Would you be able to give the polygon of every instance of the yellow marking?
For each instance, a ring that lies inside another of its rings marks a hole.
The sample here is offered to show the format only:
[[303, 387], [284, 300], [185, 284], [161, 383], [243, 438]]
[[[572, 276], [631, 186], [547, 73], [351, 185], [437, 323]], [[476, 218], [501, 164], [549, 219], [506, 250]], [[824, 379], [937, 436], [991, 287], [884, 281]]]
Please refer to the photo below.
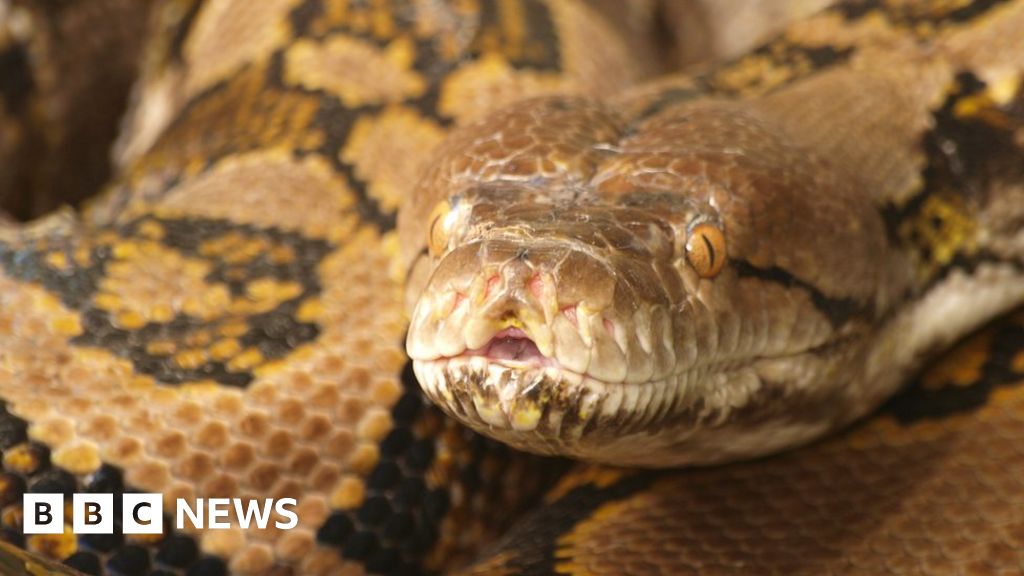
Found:
[[3, 462], [4, 468], [16, 473], [27, 476], [36, 472], [42, 463], [37, 454], [27, 443], [21, 443], [9, 449], [3, 453]]
[[[320, 107], [320, 96], [268, 88], [265, 82], [267, 63], [262, 61], [243, 68], [220, 89], [195, 103], [164, 133], [159, 141], [133, 168], [131, 176], [135, 183], [160, 170], [170, 168], [180, 172], [192, 173], [205, 167], [209, 158], [272, 146], [295, 151], [303, 150], [300, 144], [311, 140], [311, 132], [321, 133], [321, 128], [312, 126], [312, 121]], [[147, 213], [152, 209], [140, 202], [139, 207]]]
[[92, 264], [91, 251], [87, 246], [81, 245], [83, 246], [77, 246], [73, 251], [73, 257], [77, 265], [82, 267], [86, 267]]
[[556, 486], [545, 495], [545, 502], [551, 503], [566, 495], [575, 488], [586, 485], [593, 485], [599, 488], [605, 488], [634, 473], [634, 471], [597, 465], [589, 465], [574, 469], [561, 478]]
[[389, 411], [382, 408], [371, 409], [361, 420], [356, 427], [357, 436], [361, 439], [376, 442], [382, 440], [386, 434], [392, 430], [394, 424]]
[[937, 390], [949, 385], [964, 387], [978, 383], [982, 376], [982, 370], [990, 354], [993, 336], [992, 332], [985, 332], [973, 338], [968, 342], [954, 349], [942, 357], [939, 362], [927, 371], [922, 378], [922, 387], [931, 390]]
[[[531, 404], [528, 406], [519, 406], [512, 415], [511, 424], [515, 430], [524, 431], [530, 431], [536, 429], [543, 412], [538, 406]], [[581, 417], [586, 417], [581, 414]]]
[[990, 96], [992, 101], [999, 106], [1004, 106], [1008, 105], [1014, 100], [1021, 89], [1021, 84], [1024, 79], [1024, 77], [1014, 74], [1008, 74], [990, 83], [987, 92]]
[[117, 241], [112, 247], [112, 254], [114, 258], [119, 259], [137, 258], [140, 254], [140, 250], [137, 243], [130, 241]]
[[51, 558], [58, 560], [63, 560], [73, 554], [77, 551], [77, 537], [72, 532], [71, 526], [65, 522], [63, 534], [46, 534], [30, 535], [26, 537], [26, 548], [30, 551]]
[[936, 193], [925, 199], [919, 213], [903, 222], [900, 229], [900, 235], [910, 245], [921, 245], [928, 250], [927, 259], [918, 263], [919, 275], [926, 280], [939, 269], [950, 263], [958, 253], [971, 254], [976, 248], [977, 223], [968, 216], [971, 212], [961, 197], [951, 194]]
[[1024, 349], [1015, 354], [1011, 361], [1011, 369], [1017, 373], [1024, 374]]
[[132, 310], [119, 312], [113, 316], [112, 323], [117, 327], [126, 330], [139, 330], [147, 324], [147, 319], [139, 313]]
[[[266, 361], [253, 369], [253, 375], [260, 377], [264, 377], [283, 370], [287, 366], [287, 362], [283, 360], [274, 360], [270, 361]], [[294, 356], [289, 355], [290, 358]]]
[[167, 323], [173, 320], [175, 313], [172, 307], [165, 303], [156, 303], [149, 311], [151, 321], [157, 323]]
[[745, 94], [762, 93], [785, 84], [810, 72], [813, 64], [805, 59], [785, 62], [787, 44], [775, 43], [772, 47], [772, 54], [754, 54], [743, 58], [717, 72], [712, 82], [719, 88]]
[[303, 301], [300, 305], [296, 313], [296, 318], [299, 322], [306, 323], [315, 323], [323, 316], [323, 306], [321, 302], [318, 298], [310, 298]]
[[69, 262], [67, 255], [63, 252], [49, 252], [45, 258], [46, 263], [51, 267], [60, 270], [65, 270], [68, 268]]
[[217, 330], [218, 334], [224, 337], [240, 337], [248, 333], [249, 327], [244, 320], [230, 320], [221, 325]]
[[377, 464], [379, 460], [379, 450], [376, 444], [361, 442], [355, 449], [348, 459], [347, 464], [353, 472], [364, 475], [369, 473]]
[[363, 502], [365, 498], [365, 484], [361, 479], [350, 475], [345, 477], [339, 482], [338, 486], [331, 495], [331, 507], [343, 510], [352, 510], [358, 508]]
[[249, 370], [253, 368], [264, 361], [262, 354], [257, 348], [251, 347], [246, 349], [241, 353], [234, 357], [227, 365], [227, 369], [232, 372], [241, 372]]
[[173, 356], [177, 365], [183, 369], [188, 370], [194, 370], [202, 366], [207, 360], [206, 354], [203, 350], [197, 349], [190, 349], [179, 352]]
[[275, 279], [263, 278], [251, 282], [247, 287], [247, 294], [252, 298], [262, 301], [273, 301], [275, 306], [279, 303], [297, 297], [302, 291], [302, 287], [297, 282], [291, 281], [280, 281]]
[[[1018, 381], [1012, 385], [1004, 387], [998, 387], [993, 390], [986, 406], [986, 409], [990, 407], [997, 411], [1012, 411], [1016, 412], [1024, 407], [1024, 381]], [[985, 416], [984, 411], [981, 416]]]
[[234, 338], [226, 338], [216, 341], [209, 349], [209, 353], [212, 359], [219, 361], [224, 361], [240, 353], [241, 351], [241, 346], [238, 340]]
[[50, 320], [50, 329], [57, 335], [73, 337], [82, 334], [82, 327], [78, 315], [58, 315]]
[[93, 304], [98, 308], [105, 311], [112, 312], [120, 308], [121, 302], [121, 298], [115, 294], [109, 293], [100, 293], [93, 297]]
[[155, 340], [146, 344], [146, 353], [155, 356], [168, 356], [175, 353], [177, 349], [177, 343], [172, 340]]
[[373, 7], [371, 17], [372, 28], [374, 36], [381, 38], [388, 38], [394, 36], [396, 31], [396, 25], [393, 16], [393, 10], [387, 3], [376, 0]]
[[139, 225], [138, 232], [140, 236], [153, 240], [160, 240], [164, 238], [165, 234], [164, 228], [158, 223], [152, 220], [148, 220]]
[[23, 526], [23, 517], [22, 508], [19, 506], [6, 506], [0, 513], [0, 520], [5, 527], [13, 528]]
[[[136, 392], [150, 391], [154, 389], [156, 385], [155, 381], [151, 376], [137, 375], [128, 380], [125, 385], [125, 390]], [[174, 399], [173, 389], [162, 389], [153, 391], [157, 395], [152, 398], [159, 403], [160, 399]], [[158, 395], [164, 393], [163, 398]]]

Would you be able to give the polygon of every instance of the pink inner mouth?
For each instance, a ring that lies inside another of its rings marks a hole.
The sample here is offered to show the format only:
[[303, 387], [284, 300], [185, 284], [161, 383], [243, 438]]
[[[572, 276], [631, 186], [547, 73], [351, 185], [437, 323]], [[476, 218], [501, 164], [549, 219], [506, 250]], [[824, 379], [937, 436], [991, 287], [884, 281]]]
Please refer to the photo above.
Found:
[[506, 328], [495, 334], [487, 344], [480, 348], [467, 351], [468, 356], [483, 356], [493, 360], [501, 360], [522, 362], [540, 365], [546, 365], [553, 362], [543, 355], [533, 340], [529, 338], [525, 332], [518, 328]]

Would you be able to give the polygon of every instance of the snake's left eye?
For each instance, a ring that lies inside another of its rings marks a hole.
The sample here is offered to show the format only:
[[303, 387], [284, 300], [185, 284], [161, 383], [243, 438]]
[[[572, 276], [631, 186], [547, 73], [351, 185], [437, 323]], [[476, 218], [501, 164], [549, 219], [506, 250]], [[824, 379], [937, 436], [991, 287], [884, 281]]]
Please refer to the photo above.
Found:
[[702, 223], [690, 230], [685, 247], [687, 260], [691, 266], [701, 278], [713, 278], [720, 272], [726, 262], [726, 247], [724, 233], [718, 226], [708, 223]]
[[438, 257], [444, 254], [447, 249], [449, 238], [449, 234], [447, 218], [451, 211], [451, 205], [446, 199], [437, 204], [432, 211], [429, 219], [428, 238], [428, 250], [432, 256]]

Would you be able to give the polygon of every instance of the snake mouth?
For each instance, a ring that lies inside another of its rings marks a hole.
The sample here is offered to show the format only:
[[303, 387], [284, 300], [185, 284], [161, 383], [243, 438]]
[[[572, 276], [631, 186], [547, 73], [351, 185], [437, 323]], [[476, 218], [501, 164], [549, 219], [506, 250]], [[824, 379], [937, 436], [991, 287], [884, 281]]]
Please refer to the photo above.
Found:
[[[557, 453], [556, 446], [567, 440], [578, 439], [593, 425], [595, 412], [607, 395], [605, 384], [544, 361], [542, 356], [529, 354], [530, 344], [519, 339], [506, 339], [493, 342], [489, 354], [463, 354], [458, 356], [414, 363], [415, 373], [428, 397], [448, 413], [474, 429], [520, 448], [543, 453]], [[509, 352], [518, 353], [525, 349], [529, 355], [508, 358], [500, 357]]]
[[453, 356], [414, 360], [414, 372], [428, 398], [450, 415], [477, 431], [523, 450], [542, 454], [590, 457], [605, 433], [621, 434], [638, 431], [651, 421], [672, 396], [670, 382], [650, 382], [639, 386], [620, 382], [610, 383], [568, 369], [553, 358], [544, 355], [535, 342], [520, 329], [510, 328], [496, 333], [485, 345]]
[[544, 355], [533, 339], [528, 336], [522, 329], [512, 327], [501, 330], [497, 333], [482, 347], [464, 352], [461, 356], [486, 358], [493, 362], [500, 363], [515, 368], [530, 368], [557, 367], [561, 368], [557, 361]]

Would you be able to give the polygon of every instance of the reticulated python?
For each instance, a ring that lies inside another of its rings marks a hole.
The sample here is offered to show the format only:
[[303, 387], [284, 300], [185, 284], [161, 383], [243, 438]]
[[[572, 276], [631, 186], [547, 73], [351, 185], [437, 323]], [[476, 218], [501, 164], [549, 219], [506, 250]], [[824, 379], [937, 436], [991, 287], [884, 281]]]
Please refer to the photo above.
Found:
[[[413, 372], [449, 413], [515, 446], [653, 468], [746, 458], [809, 441], [874, 409], [939, 349], [1024, 300], [1023, 2], [848, 2], [791, 27], [783, 36], [735, 60], [613, 96], [655, 70], [646, 6], [571, 2], [210, 2], [158, 3], [153, 37], [117, 153], [116, 182], [77, 219], [59, 215], [25, 227], [5, 226], [0, 247], [1, 526], [6, 539], [89, 573], [287, 574], [406, 573], [458, 565], [527, 505], [556, 464], [514, 453], [468, 432], [423, 403]], [[1022, 476], [1024, 322], [1017, 313], [984, 332], [872, 417], [836, 438], [755, 462], [660, 473], [592, 466], [574, 469], [468, 570], [479, 574], [1014, 573], [1024, 562], [1024, 483]], [[160, 537], [21, 536], [18, 511], [24, 492], [159, 490], [169, 498], [297, 496], [300, 528], [167, 533]], [[406, 359], [402, 277], [407, 275], [411, 365]], [[12, 549], [6, 570], [45, 571]], [[394, 233], [396, 209], [409, 200]]]

